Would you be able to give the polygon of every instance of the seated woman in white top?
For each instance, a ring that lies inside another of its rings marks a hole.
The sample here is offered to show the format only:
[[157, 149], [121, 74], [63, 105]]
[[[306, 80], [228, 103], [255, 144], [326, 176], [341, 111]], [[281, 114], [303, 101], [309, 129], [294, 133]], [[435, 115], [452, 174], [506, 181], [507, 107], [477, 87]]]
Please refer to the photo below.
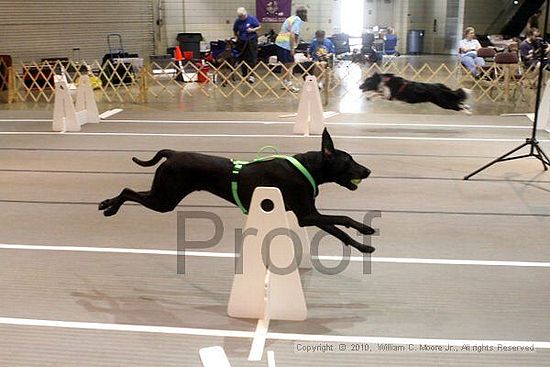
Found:
[[476, 77], [479, 75], [479, 69], [486, 64], [483, 58], [477, 56], [477, 50], [482, 47], [479, 42], [475, 37], [475, 31], [473, 27], [467, 27], [464, 32], [464, 38], [460, 42], [459, 51], [461, 63]]

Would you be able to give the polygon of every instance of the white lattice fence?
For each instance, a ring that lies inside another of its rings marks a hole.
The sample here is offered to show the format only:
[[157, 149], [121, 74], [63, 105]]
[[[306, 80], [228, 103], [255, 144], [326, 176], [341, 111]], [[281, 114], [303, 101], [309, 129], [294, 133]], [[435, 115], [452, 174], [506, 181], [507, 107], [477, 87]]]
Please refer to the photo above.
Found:
[[[53, 74], [64, 74], [69, 83], [77, 84], [81, 74], [92, 75], [97, 101], [120, 102], [141, 102], [177, 98], [182, 95], [192, 95], [250, 98], [299, 98], [295, 90], [303, 85], [304, 75], [315, 74], [325, 85], [325, 99], [338, 99], [350, 95], [359, 96], [359, 86], [363, 79], [374, 72], [395, 74], [410, 80], [434, 83], [442, 83], [452, 88], [464, 87], [472, 90], [474, 99], [479, 102], [528, 104], [534, 102], [538, 69], [533, 68], [525, 70], [518, 65], [490, 65], [481, 78], [476, 78], [458, 63], [450, 64], [424, 64], [416, 67], [409, 63], [390, 62], [382, 64], [363, 65], [346, 61], [338, 61], [331, 67], [321, 67], [315, 63], [298, 64], [290, 70], [279, 64], [268, 64], [261, 62], [244, 74], [241, 69], [248, 66], [225, 61], [221, 64], [197, 63], [188, 61], [172, 62], [167, 65], [153, 64], [137, 67], [129, 63], [109, 61], [103, 63], [95, 62], [48, 62], [20, 64], [7, 68], [9, 73], [0, 76], [0, 85], [8, 86], [7, 101], [42, 102], [52, 102], [54, 89]], [[549, 77], [546, 71], [545, 80]]]

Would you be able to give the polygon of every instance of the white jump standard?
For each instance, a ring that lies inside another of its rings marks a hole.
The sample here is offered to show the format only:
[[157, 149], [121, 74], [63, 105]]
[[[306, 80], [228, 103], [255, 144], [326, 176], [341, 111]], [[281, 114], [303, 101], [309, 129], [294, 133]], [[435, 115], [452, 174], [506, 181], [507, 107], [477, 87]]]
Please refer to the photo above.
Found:
[[76, 104], [74, 104], [70, 93], [68, 84], [63, 76], [57, 75], [54, 77], [55, 83], [55, 97], [52, 130], [60, 132], [73, 131], [80, 131], [83, 124], [90, 123], [99, 123], [100, 121], [98, 110], [90, 82], [89, 76], [83, 74], [80, 78], [80, 82], [76, 94]]

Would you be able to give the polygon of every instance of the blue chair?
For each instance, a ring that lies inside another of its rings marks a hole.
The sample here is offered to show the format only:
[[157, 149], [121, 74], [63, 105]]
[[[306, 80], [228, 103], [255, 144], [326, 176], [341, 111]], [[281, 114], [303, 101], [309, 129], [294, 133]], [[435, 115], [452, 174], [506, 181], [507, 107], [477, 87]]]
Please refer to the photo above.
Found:
[[211, 41], [210, 44], [210, 50], [213, 58], [216, 59], [226, 50], [227, 44], [224, 40], [219, 40], [217, 41]]
[[396, 55], [397, 51], [396, 48], [398, 39], [396, 34], [388, 34], [385, 36], [384, 47], [384, 55]]

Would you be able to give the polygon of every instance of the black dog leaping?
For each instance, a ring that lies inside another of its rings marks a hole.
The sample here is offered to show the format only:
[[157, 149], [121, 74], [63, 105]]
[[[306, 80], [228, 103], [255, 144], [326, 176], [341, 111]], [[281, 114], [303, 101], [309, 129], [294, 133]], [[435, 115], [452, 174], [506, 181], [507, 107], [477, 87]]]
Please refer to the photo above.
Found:
[[[361, 180], [367, 178], [371, 171], [353, 160], [350, 154], [334, 148], [333, 142], [326, 128], [323, 133], [321, 151], [314, 151], [298, 154], [292, 157], [299, 163], [294, 164], [287, 159], [275, 159], [263, 160], [244, 165], [236, 177], [234, 171], [234, 164], [230, 159], [191, 152], [179, 152], [171, 150], [160, 150], [150, 161], [143, 161], [133, 157], [134, 162], [144, 167], [156, 165], [163, 157], [167, 159], [156, 170], [151, 189], [143, 192], [136, 192], [126, 187], [118, 196], [99, 203], [99, 210], [103, 210], [105, 216], [113, 216], [126, 201], [132, 201], [159, 212], [168, 212], [174, 210], [181, 200], [194, 191], [207, 191], [232, 203], [245, 208], [249, 207], [254, 188], [262, 186], [277, 187], [281, 190], [286, 210], [294, 211], [300, 226], [316, 226], [341, 240], [345, 244], [353, 247], [364, 253], [371, 253], [376, 249], [353, 239], [335, 225], [353, 228], [365, 235], [372, 235], [375, 231], [370, 227], [345, 216], [321, 215], [315, 207], [315, 197], [317, 185], [333, 182], [355, 191]], [[232, 181], [239, 184], [235, 194], [232, 189]], [[311, 176], [310, 178], [298, 168], [299, 164]]]
[[442, 108], [458, 111], [462, 111], [468, 114], [470, 113], [470, 107], [465, 103], [469, 96], [470, 91], [464, 88], [460, 88], [453, 90], [441, 83], [426, 83], [410, 81], [393, 74], [380, 74], [376, 73], [369, 77], [360, 85], [360, 89], [367, 94], [367, 98], [380, 97], [390, 100], [399, 100], [408, 103], [416, 103], [431, 102]]

